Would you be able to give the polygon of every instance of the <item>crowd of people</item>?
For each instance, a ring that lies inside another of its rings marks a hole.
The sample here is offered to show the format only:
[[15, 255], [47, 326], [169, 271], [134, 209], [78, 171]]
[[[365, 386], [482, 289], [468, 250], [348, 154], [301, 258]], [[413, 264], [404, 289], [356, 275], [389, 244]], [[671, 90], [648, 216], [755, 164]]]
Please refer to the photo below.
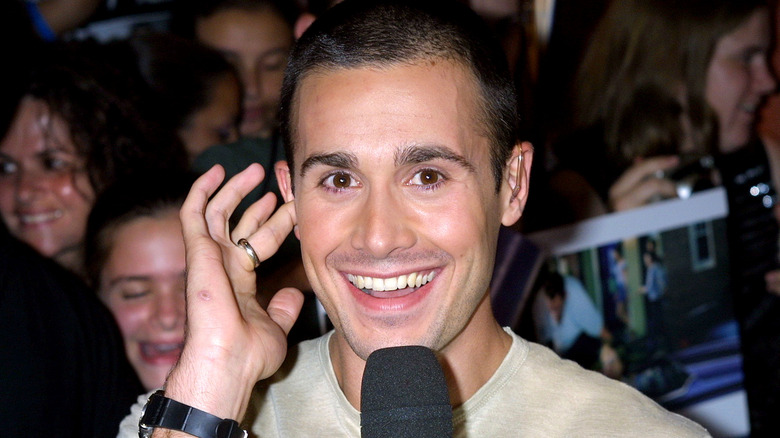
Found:
[[[640, 432], [665, 436], [706, 436], [708, 432], [617, 383], [623, 370], [601, 316], [573, 276], [548, 278], [549, 340], [571, 357], [587, 352], [587, 361], [600, 362], [610, 380], [585, 372], [495, 323], [488, 292], [500, 227], [528, 233], [682, 196], [677, 170], [692, 160], [712, 160], [698, 189], [720, 186], [726, 189], [734, 303], [741, 330], [752, 431], [758, 437], [780, 429], [775, 413], [780, 404], [780, 216], [775, 189], [780, 179], [780, 136], [772, 134], [780, 110], [763, 103], [777, 91], [772, 55], [778, 10], [769, 0], [452, 1], [266, 0], [169, 0], [150, 6], [130, 1], [64, 0], [6, 1], [0, 22], [12, 63], [0, 106], [0, 213], [3, 244], [0, 289], [4, 333], [0, 405], [1, 418], [38, 418], [33, 430], [71, 436], [134, 436], [148, 392], [165, 387], [165, 397], [240, 423], [260, 436], [302, 436], [314, 431], [359, 437], [360, 378], [366, 358], [378, 348], [419, 343], [436, 351], [449, 382], [456, 436], [575, 435], [590, 426], [594, 436]], [[570, 306], [588, 302], [588, 320], [575, 332]], [[661, 302], [660, 277], [647, 274], [647, 302]], [[623, 292], [614, 312], [626, 321], [625, 290], [620, 270], [613, 272]], [[649, 315], [655, 335], [663, 337], [662, 311]], [[571, 389], [549, 389], [554, 380], [571, 382]], [[648, 271], [659, 264], [654, 253], [646, 253]], [[590, 394], [591, 402], [573, 406], [580, 394]], [[500, 423], [483, 409], [506, 413]], [[41, 415], [61, 424], [39, 424]]]

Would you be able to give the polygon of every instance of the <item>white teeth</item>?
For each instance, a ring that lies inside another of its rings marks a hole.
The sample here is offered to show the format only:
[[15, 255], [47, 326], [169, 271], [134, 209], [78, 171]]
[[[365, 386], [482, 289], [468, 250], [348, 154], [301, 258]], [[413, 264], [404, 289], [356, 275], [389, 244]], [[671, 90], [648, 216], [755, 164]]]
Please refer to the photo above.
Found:
[[418, 274], [416, 273], [412, 273], [408, 275], [407, 283], [407, 287], [414, 287], [416, 283], [416, 279], [418, 276]]
[[47, 213], [35, 214], [24, 214], [18, 215], [20, 221], [24, 224], [33, 224], [42, 223], [53, 220], [57, 219], [63, 216], [63, 212], [60, 210], [55, 210], [57, 211]]
[[434, 279], [435, 273], [433, 270], [426, 274], [414, 272], [409, 274], [401, 275], [397, 277], [384, 278], [368, 277], [350, 274], [347, 275], [348, 280], [359, 289], [371, 290], [379, 292], [384, 291], [393, 291], [410, 287], [420, 287], [425, 284]]
[[150, 356], [162, 355], [167, 354], [174, 352], [183, 348], [183, 343], [171, 343], [165, 344], [145, 343], [141, 343], [141, 347], [145, 355]]
[[178, 349], [182, 347], [182, 344], [159, 344], [155, 346], [154, 346], [158, 351], [165, 352], [169, 352]]

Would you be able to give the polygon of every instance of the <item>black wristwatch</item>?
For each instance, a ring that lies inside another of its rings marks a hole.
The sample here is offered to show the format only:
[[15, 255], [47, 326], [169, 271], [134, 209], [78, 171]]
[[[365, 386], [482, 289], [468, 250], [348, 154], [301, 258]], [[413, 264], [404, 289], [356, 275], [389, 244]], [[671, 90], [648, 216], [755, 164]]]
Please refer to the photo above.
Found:
[[165, 397], [163, 390], [159, 390], [151, 395], [143, 409], [139, 425], [139, 438], [149, 438], [156, 427], [181, 431], [200, 438], [248, 438], [247, 432], [241, 429], [237, 421], [230, 419], [222, 419], [206, 412]]

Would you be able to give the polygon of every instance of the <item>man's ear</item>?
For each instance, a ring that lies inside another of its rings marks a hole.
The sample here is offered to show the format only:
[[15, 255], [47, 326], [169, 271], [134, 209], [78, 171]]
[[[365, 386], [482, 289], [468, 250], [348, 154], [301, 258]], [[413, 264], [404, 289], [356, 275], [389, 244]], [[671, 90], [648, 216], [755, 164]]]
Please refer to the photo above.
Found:
[[511, 157], [506, 164], [504, 172], [504, 179], [501, 190], [501, 200], [503, 208], [502, 224], [509, 227], [519, 220], [522, 215], [528, 196], [530, 181], [530, 175], [533, 158], [533, 148], [530, 142], [522, 142], [515, 145]]
[[294, 197], [292, 187], [292, 178], [288, 163], [283, 160], [274, 163], [274, 169], [281, 193], [285, 203], [294, 200]]
[[[274, 170], [281, 193], [285, 203], [293, 201], [294, 199], [292, 184], [292, 176], [287, 161], [282, 160], [274, 163]], [[293, 229], [295, 235], [300, 241], [300, 235], [298, 225], [296, 224]]]

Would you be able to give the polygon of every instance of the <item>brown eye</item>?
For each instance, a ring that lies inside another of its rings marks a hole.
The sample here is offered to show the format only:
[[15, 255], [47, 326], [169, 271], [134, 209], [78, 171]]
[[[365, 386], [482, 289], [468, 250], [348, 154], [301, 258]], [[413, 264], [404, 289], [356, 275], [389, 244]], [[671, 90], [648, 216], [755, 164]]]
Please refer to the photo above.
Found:
[[436, 170], [432, 169], [422, 169], [417, 171], [408, 183], [412, 185], [420, 186], [426, 188], [435, 188], [439, 186], [445, 179], [445, 178], [441, 173]]
[[347, 174], [343, 173], [339, 173], [332, 176], [333, 180], [332, 181], [334, 187], [341, 189], [350, 187], [352, 182], [351, 177]]
[[424, 185], [436, 184], [439, 180], [439, 173], [435, 171], [431, 170], [425, 170], [420, 172], [420, 183]]

